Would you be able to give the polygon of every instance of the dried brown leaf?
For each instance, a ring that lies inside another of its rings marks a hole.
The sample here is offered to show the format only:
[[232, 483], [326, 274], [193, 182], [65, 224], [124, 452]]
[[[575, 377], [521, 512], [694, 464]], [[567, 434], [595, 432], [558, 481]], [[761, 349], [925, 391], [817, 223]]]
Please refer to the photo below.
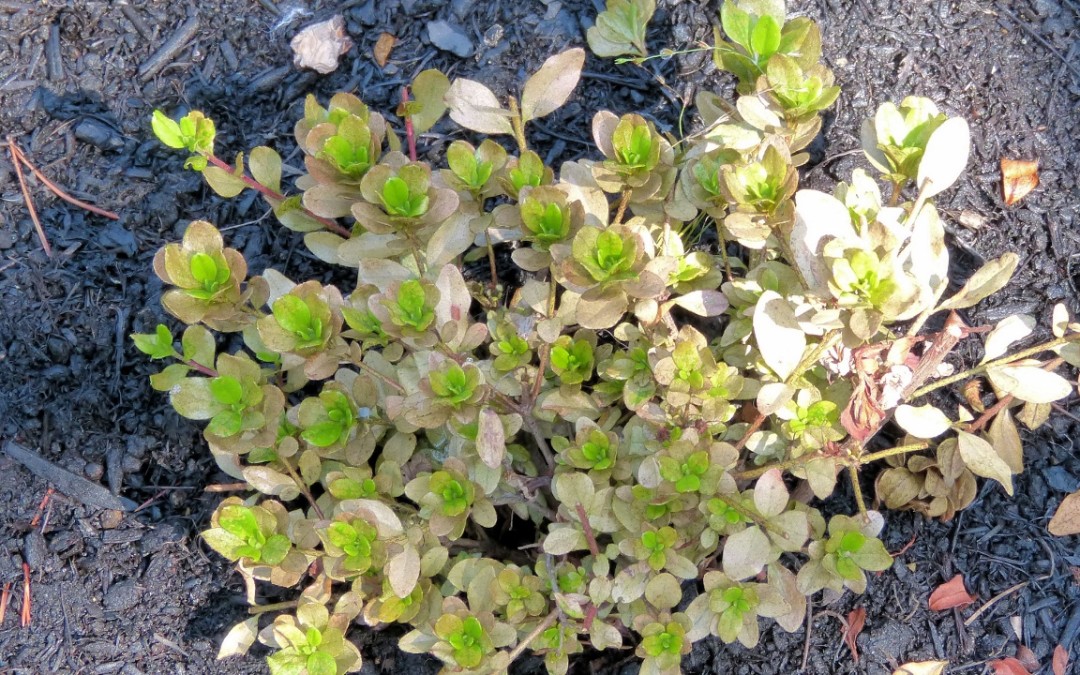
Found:
[[1023, 666], [1018, 660], [1012, 657], [1005, 657], [1007, 658], [991, 661], [987, 664], [992, 668], [995, 675], [1031, 675], [1030, 671]]
[[373, 49], [373, 55], [376, 62], [380, 68], [385, 67], [391, 53], [397, 41], [396, 37], [389, 33], [383, 32], [380, 35]]
[[856, 641], [865, 624], [866, 614], [866, 609], [863, 607], [857, 607], [847, 615], [847, 621], [843, 635], [844, 642], [851, 652], [855, 663], [859, 663], [859, 656]]
[[962, 607], [974, 602], [975, 598], [967, 592], [962, 575], [958, 574], [934, 590], [931, 594], [929, 600], [929, 608], [933, 611], [941, 611], [957, 607]]
[[1023, 198], [1039, 185], [1038, 161], [1017, 160], [1001, 158], [1001, 170], [1003, 181], [1003, 195], [1007, 206], [1012, 206]]
[[1049, 532], [1056, 536], [1066, 536], [1080, 533], [1080, 492], [1074, 492], [1064, 498], [1053, 517], [1048, 525]]
[[1055, 647], [1052, 658], [1052, 671], [1054, 675], [1065, 675], [1067, 671], [1066, 669], [1069, 661], [1069, 652], [1060, 644]]
[[1038, 659], [1032, 650], [1025, 645], [1022, 644], [1017, 647], [1016, 658], [1024, 668], [1030, 671], [1037, 671], [1040, 666]]

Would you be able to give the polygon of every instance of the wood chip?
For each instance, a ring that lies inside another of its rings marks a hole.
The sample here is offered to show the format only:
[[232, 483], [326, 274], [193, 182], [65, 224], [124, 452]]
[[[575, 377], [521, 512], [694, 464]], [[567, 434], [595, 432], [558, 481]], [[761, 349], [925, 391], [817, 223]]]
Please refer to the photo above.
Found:
[[36, 475], [51, 483], [61, 493], [86, 505], [101, 509], [126, 510], [123, 502], [104, 488], [53, 464], [36, 453], [12, 441], [8, 441], [4, 447], [6, 453]]

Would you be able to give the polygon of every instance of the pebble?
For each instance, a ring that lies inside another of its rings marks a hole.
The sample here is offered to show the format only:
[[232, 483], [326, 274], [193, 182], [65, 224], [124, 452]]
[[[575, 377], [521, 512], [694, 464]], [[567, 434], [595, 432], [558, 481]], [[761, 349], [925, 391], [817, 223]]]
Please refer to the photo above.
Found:
[[436, 20], [428, 23], [427, 28], [428, 36], [432, 44], [440, 49], [451, 52], [457, 56], [463, 58], [471, 56], [474, 50], [473, 44], [462, 28], [443, 20]]
[[117, 527], [123, 521], [123, 513], [118, 510], [109, 509], [102, 512], [100, 518], [100, 525], [102, 529], [111, 530]]
[[96, 481], [102, 477], [104, 473], [104, 468], [99, 462], [87, 462], [83, 469], [83, 473], [88, 479]]
[[23, 554], [25, 562], [30, 566], [31, 570], [40, 570], [43, 568], [47, 554], [48, 548], [43, 536], [37, 529], [33, 529], [24, 537]]
[[106, 609], [112, 611], [124, 611], [129, 610], [136, 606], [140, 602], [141, 596], [141, 590], [134, 580], [126, 580], [113, 584], [109, 589], [103, 599], [103, 604]]

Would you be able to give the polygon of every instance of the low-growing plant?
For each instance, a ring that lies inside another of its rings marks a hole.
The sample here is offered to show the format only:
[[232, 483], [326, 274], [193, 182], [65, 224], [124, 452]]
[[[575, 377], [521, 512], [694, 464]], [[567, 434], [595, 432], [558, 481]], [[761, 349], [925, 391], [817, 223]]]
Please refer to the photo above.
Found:
[[[754, 647], [765, 618], [792, 632], [803, 624], [809, 595], [864, 591], [868, 573], [888, 569], [893, 560], [878, 537], [885, 520], [864, 501], [859, 471], [878, 459], [877, 501], [947, 519], [973, 501], [976, 476], [996, 479], [1009, 493], [1023, 460], [1017, 421], [1036, 428], [1073, 385], [1053, 371], [1064, 362], [1080, 364], [1080, 328], [1060, 305], [1053, 311], [1054, 341], [1007, 353], [1034, 330], [1033, 318], [1013, 315], [993, 326], [968, 328], [957, 313], [1004, 287], [1019, 260], [1013, 252], [989, 262], [951, 293], [942, 219], [932, 199], [954, 182], [968, 160], [968, 126], [920, 97], [882, 106], [863, 134], [864, 153], [892, 190], [886, 203], [874, 177], [859, 169], [831, 194], [798, 188], [798, 168], [838, 91], [820, 59], [820, 34], [809, 19], [786, 20], [782, 2], [725, 2], [714, 58], [740, 80], [734, 105], [706, 91], [696, 97], [701, 130], [677, 139], [639, 115], [598, 112], [592, 127], [599, 155], [548, 168], [526, 142], [528, 123], [562, 106], [577, 85], [585, 54], [578, 48], [553, 56], [525, 83], [520, 97], [499, 98], [482, 84], [425, 71], [400, 109], [405, 146], [390, 123], [351, 94], [336, 94], [325, 108], [310, 96], [295, 130], [306, 168], [292, 195], [281, 192], [282, 159], [263, 146], [229, 164], [214, 155], [214, 123], [196, 111], [175, 122], [157, 111], [152, 126], [163, 143], [192, 154], [186, 163], [225, 197], [253, 187], [319, 259], [356, 270], [355, 288], [294, 281], [271, 269], [250, 278], [243, 257], [206, 221], [193, 221], [180, 244], [165, 245], [154, 260], [166, 310], [188, 325], [177, 343], [167, 326], [133, 339], [149, 357], [174, 361], [151, 379], [183, 417], [207, 421], [205, 438], [220, 467], [256, 492], [221, 502], [203, 538], [249, 580], [249, 601], [255, 606], [255, 580], [300, 590], [297, 601], [259, 606], [226, 637], [221, 656], [244, 652], [257, 639], [271, 647], [270, 672], [321, 675], [358, 671], [361, 657], [347, 636], [358, 625], [405, 624], [402, 650], [432, 654], [452, 673], [499, 673], [530, 648], [557, 675], [584, 649], [635, 649], [646, 673], [678, 673], [681, 657], [708, 634]], [[417, 160], [414, 142], [446, 112], [465, 129], [513, 139], [515, 153], [493, 140], [449, 145], [444, 169]], [[619, 0], [595, 31], [643, 51], [643, 31], [622, 19], [647, 17], [652, 3]], [[858, 512], [826, 518], [811, 501], [832, 494], [840, 473], [850, 477]], [[959, 373], [946, 359], [971, 334], [985, 335], [983, 362]], [[220, 353], [213, 332], [236, 334], [245, 348]], [[961, 405], [927, 395], [965, 381]], [[521, 277], [500, 273], [496, 249], [508, 249]], [[698, 243], [711, 225], [718, 244]], [[261, 615], [285, 610], [261, 629]]]

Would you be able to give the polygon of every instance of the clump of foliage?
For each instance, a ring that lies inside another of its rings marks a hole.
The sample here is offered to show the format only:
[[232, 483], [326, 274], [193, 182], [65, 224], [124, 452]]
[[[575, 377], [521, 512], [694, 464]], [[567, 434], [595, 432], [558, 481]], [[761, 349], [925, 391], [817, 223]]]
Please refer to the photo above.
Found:
[[[205, 437], [222, 470], [251, 485], [254, 495], [222, 501], [204, 538], [248, 578], [252, 604], [256, 580], [300, 590], [296, 604], [259, 629], [264, 609], [228, 633], [221, 655], [243, 652], [257, 639], [273, 648], [271, 672], [325, 675], [359, 670], [360, 654], [347, 637], [355, 625], [405, 624], [402, 650], [433, 655], [455, 673], [500, 672], [529, 648], [557, 675], [584, 649], [636, 648], [646, 673], [674, 673], [694, 642], [710, 635], [754, 647], [764, 618], [791, 632], [802, 625], [809, 595], [864, 591], [868, 572], [888, 569], [893, 560], [878, 537], [885, 521], [864, 503], [859, 468], [884, 459], [876, 484], [877, 501], [947, 519], [974, 499], [976, 476], [990, 477], [1008, 489], [1023, 460], [1016, 420], [1035, 428], [1073, 385], [1052, 371], [1064, 361], [1079, 364], [1078, 329], [1061, 307], [1054, 311], [1055, 341], [1006, 354], [1033, 331], [1033, 318], [1014, 315], [989, 328], [968, 328], [956, 314], [1005, 286], [1018, 262], [1013, 252], [987, 263], [958, 290], [950, 291], [943, 223], [931, 199], [952, 184], [967, 162], [968, 126], [918, 97], [882, 106], [864, 133], [864, 153], [892, 190], [886, 202], [872, 174], [859, 169], [831, 194], [798, 188], [798, 168], [838, 91], [820, 59], [819, 29], [807, 19], [786, 20], [781, 1], [724, 4], [714, 59], [740, 80], [734, 105], [704, 91], [696, 100], [702, 128], [685, 138], [673, 138], [639, 115], [598, 112], [592, 124], [599, 155], [548, 168], [527, 143], [528, 123], [562, 106], [576, 86], [585, 55], [579, 48], [553, 56], [526, 82], [519, 98], [500, 99], [482, 84], [426, 71], [412, 85], [416, 97], [401, 106], [407, 152], [390, 123], [350, 94], [337, 94], [325, 107], [310, 97], [295, 131], [306, 169], [293, 196], [281, 192], [281, 157], [263, 146], [229, 164], [214, 155], [214, 124], [197, 112], [175, 121], [155, 112], [153, 127], [163, 143], [192, 153], [187, 163], [224, 196], [255, 188], [319, 259], [356, 270], [354, 288], [294, 281], [271, 269], [256, 277], [213, 225], [199, 220], [154, 259], [166, 309], [188, 326], [177, 341], [165, 325], [133, 339], [150, 357], [175, 361], [151, 379], [182, 416], [207, 422]], [[414, 137], [446, 112], [465, 129], [513, 140], [513, 153], [492, 139], [450, 144], [444, 169], [416, 160]], [[652, 3], [618, 0], [596, 29], [637, 45]], [[859, 511], [826, 519], [811, 500], [830, 496], [841, 473], [851, 478]], [[962, 338], [985, 333], [983, 363], [953, 375], [946, 360]], [[985, 379], [947, 412], [926, 399], [940, 387]], [[509, 248], [525, 282], [510, 289], [498, 283], [495, 248]], [[464, 262], [487, 259], [491, 275], [463, 273]], [[221, 352], [212, 331], [235, 334], [233, 352]], [[710, 225], [720, 245], [696, 244]], [[943, 326], [926, 331], [927, 320], [945, 311]]]

